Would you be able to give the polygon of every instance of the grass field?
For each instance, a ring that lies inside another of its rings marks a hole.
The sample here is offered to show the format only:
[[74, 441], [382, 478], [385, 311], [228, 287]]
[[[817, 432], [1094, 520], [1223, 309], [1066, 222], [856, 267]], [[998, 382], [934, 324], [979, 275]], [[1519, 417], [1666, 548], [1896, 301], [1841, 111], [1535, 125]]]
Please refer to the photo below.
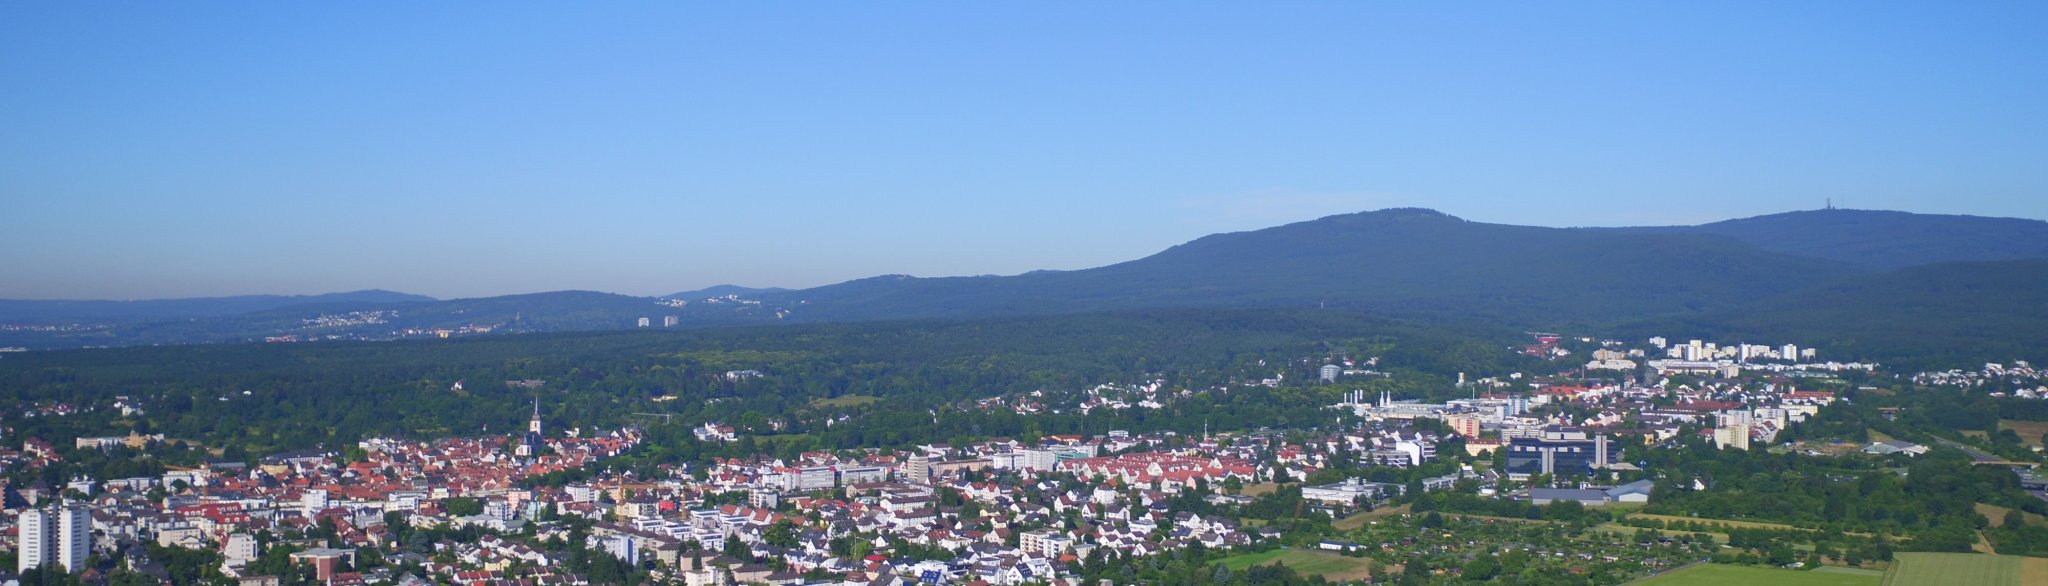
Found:
[[1245, 496], [1260, 496], [1277, 491], [1282, 485], [1277, 483], [1265, 482], [1267, 483], [1257, 483], [1244, 486], [1240, 493]]
[[868, 405], [876, 402], [880, 399], [874, 396], [856, 395], [847, 395], [838, 397], [817, 399], [811, 402], [814, 407], [851, 407]]
[[2048, 421], [2000, 420], [2000, 428], [2014, 431], [2027, 446], [2041, 446], [2044, 433], [2048, 435]]
[[1695, 518], [1665, 515], [1635, 513], [1627, 516], [1634, 518], [1638, 518], [1663, 521], [1668, 523], [1675, 521], [1686, 521], [1707, 524], [1721, 524], [1731, 528], [1756, 528], [1780, 530], [1789, 530], [1812, 531], [1790, 525], [1762, 522], [1741, 521], [1705, 518]]
[[1715, 564], [1703, 564], [1633, 583], [1645, 586], [1713, 586], [1736, 585], [1743, 586], [1762, 585], [1785, 586], [1879, 586], [1884, 578], [1883, 574], [1872, 571], [1841, 568], [1824, 568], [1812, 571], [1788, 570], [1747, 566]]
[[1347, 531], [1359, 528], [1372, 521], [1410, 512], [1410, 505], [1402, 505], [1397, 507], [1383, 508], [1372, 511], [1358, 513], [1332, 523], [1334, 528]]
[[1884, 586], [1910, 586], [1928, 584], [1946, 584], [1994, 586], [2013, 586], [2048, 583], [2048, 559], [1976, 554], [1946, 553], [1898, 553], [1893, 565], [1885, 574]]
[[[2002, 524], [2006, 515], [2012, 509], [1984, 503], [1976, 503], [1975, 508], [1976, 512], [1984, 516], [1994, 525]], [[2030, 526], [2048, 524], [2048, 517], [2028, 512], [2021, 511], [2022, 516], [2025, 524]]]
[[1373, 560], [1366, 558], [1354, 558], [1317, 550], [1283, 549], [1228, 557], [1220, 561], [1234, 571], [1257, 565], [1280, 563], [1304, 575], [1315, 575], [1336, 582], [1369, 578]]

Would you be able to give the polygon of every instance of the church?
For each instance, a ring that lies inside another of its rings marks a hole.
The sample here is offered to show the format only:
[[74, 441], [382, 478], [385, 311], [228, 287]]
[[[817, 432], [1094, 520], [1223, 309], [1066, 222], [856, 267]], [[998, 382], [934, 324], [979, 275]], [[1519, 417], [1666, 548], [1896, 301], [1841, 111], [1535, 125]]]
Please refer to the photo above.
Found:
[[533, 408], [533, 413], [526, 432], [516, 449], [516, 455], [523, 458], [534, 458], [540, 454], [544, 444], [541, 418], [538, 407], [538, 399], [535, 398]]

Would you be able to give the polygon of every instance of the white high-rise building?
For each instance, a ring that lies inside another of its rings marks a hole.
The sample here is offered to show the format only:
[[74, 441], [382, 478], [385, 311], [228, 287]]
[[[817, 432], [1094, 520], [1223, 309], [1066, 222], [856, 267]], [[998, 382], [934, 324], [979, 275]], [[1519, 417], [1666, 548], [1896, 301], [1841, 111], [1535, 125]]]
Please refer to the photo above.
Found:
[[21, 572], [51, 564], [61, 566], [68, 574], [84, 571], [86, 561], [91, 552], [91, 517], [88, 509], [74, 505], [43, 509], [26, 509], [18, 518], [17, 572]]
[[63, 565], [69, 573], [79, 573], [87, 569], [86, 562], [91, 553], [92, 541], [92, 522], [89, 509], [77, 506], [69, 506], [57, 511], [59, 529], [57, 553], [57, 562]]
[[1797, 361], [1799, 358], [1799, 349], [1796, 345], [1790, 344], [1786, 344], [1781, 348], [1779, 353], [1781, 359], [1789, 361]]
[[1679, 347], [1681, 359], [1687, 361], [1701, 361], [1708, 358], [1704, 348], [1696, 344], [1692, 344]]
[[17, 573], [25, 573], [29, 570], [39, 567], [53, 559], [54, 539], [55, 535], [54, 518], [45, 511], [38, 509], [24, 509], [17, 519], [18, 532], [17, 563]]

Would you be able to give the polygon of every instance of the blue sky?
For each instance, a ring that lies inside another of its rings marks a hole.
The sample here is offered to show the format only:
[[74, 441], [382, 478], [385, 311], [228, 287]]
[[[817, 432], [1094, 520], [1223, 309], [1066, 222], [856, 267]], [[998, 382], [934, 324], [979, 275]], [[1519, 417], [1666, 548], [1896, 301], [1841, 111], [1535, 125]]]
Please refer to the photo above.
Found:
[[1199, 236], [1392, 206], [1426, 206], [1477, 221], [1556, 226], [1675, 224], [1838, 206], [2048, 219], [2048, 5], [2036, 2], [1568, 3], [731, 3], [265, 3], [7, 3], [0, 14], [0, 298], [139, 298], [386, 288], [449, 298], [579, 288], [649, 296], [724, 282], [801, 288], [889, 272], [933, 276], [1086, 268], [1136, 258]]

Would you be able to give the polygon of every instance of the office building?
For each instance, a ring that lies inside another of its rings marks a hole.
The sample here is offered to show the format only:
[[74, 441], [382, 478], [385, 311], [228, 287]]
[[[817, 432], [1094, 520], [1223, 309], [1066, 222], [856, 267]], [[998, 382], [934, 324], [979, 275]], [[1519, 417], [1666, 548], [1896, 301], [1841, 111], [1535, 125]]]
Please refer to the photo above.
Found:
[[1609, 464], [1608, 441], [1604, 435], [1590, 436], [1582, 429], [1549, 425], [1534, 437], [1519, 437], [1508, 440], [1508, 472], [1511, 479], [1524, 480], [1534, 475], [1588, 475], [1594, 470], [1606, 468]]

